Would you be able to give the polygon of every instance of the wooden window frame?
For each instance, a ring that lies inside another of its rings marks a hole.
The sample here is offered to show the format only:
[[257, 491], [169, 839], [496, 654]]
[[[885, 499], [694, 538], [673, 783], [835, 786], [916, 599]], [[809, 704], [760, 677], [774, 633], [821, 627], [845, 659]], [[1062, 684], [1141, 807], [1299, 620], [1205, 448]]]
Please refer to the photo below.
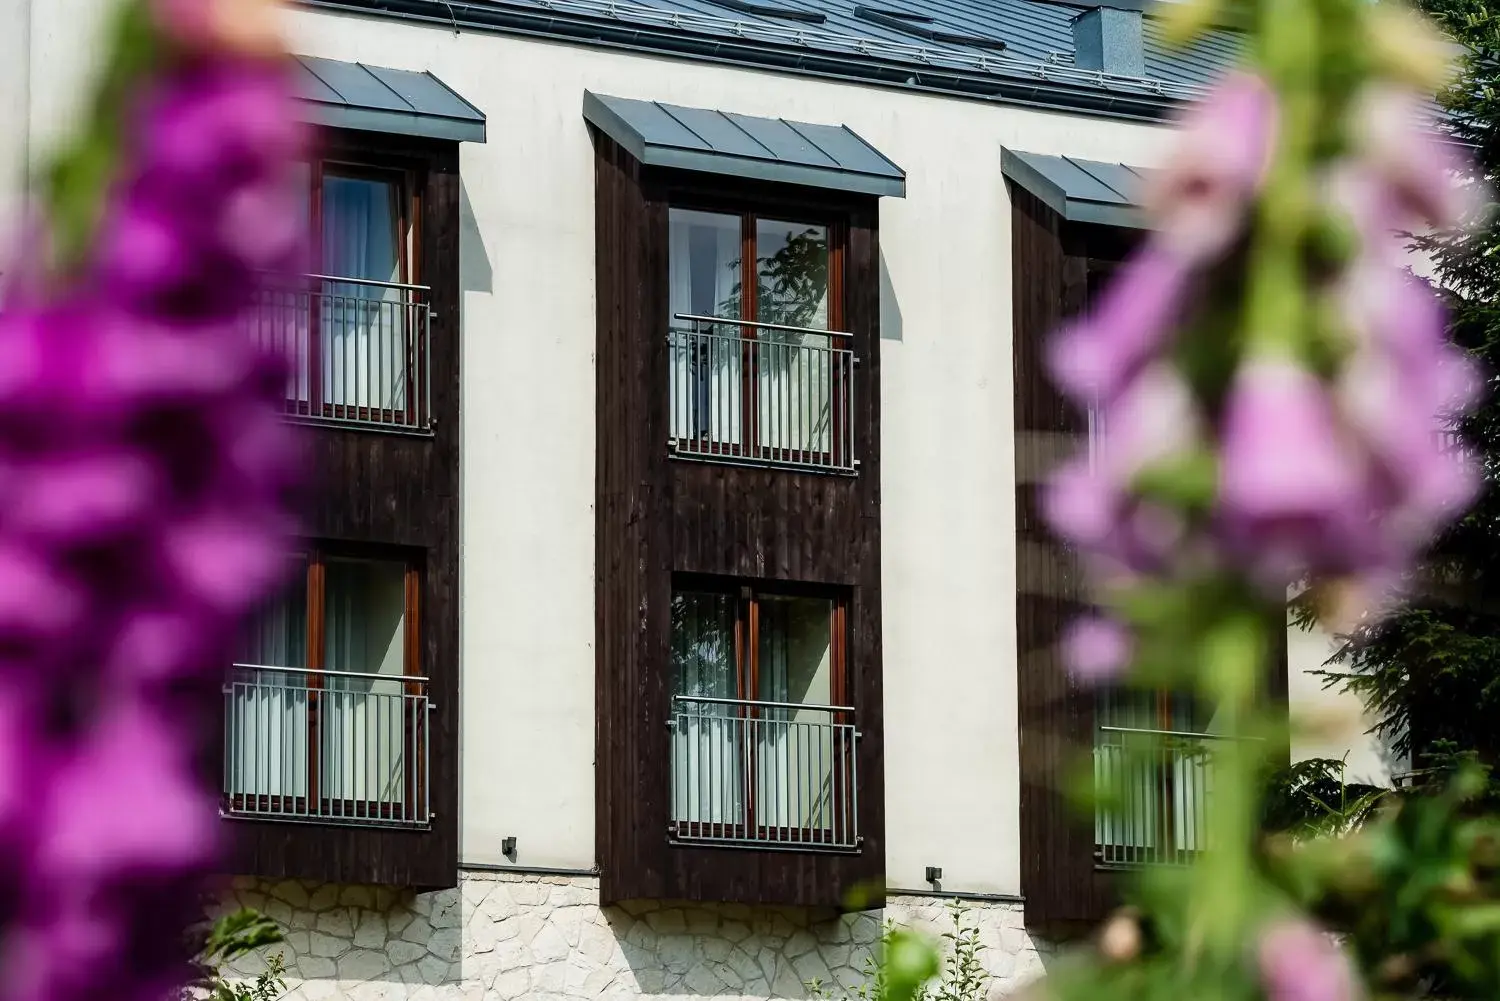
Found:
[[[762, 598], [811, 598], [829, 601], [830, 665], [829, 706], [852, 706], [854, 713], [829, 713], [830, 724], [849, 724], [857, 709], [850, 700], [853, 692], [848, 665], [850, 596], [847, 589], [799, 585], [784, 581], [763, 585], [680, 574], [673, 579], [672, 594], [691, 593], [727, 595], [735, 599], [734, 669], [737, 700], [758, 702], [760, 602]], [[780, 841], [807, 848], [818, 848], [817, 835], [831, 828], [799, 828], [762, 826], [756, 823], [756, 750], [748, 748], [738, 777], [743, 783], [745, 822], [684, 821], [674, 816], [671, 823], [679, 836], [773, 843]], [[832, 800], [840, 803], [845, 794], [844, 781], [850, 770], [841, 759], [846, 750], [837, 745], [830, 766], [833, 775]], [[759, 711], [751, 707], [739, 706], [740, 718], [757, 719]], [[676, 695], [676, 662], [670, 664], [673, 677], [672, 688]], [[795, 830], [800, 836], [794, 843], [790, 835]]]
[[[289, 673], [325, 671], [326, 611], [326, 571], [329, 560], [404, 563], [403, 652], [402, 674], [391, 678], [415, 679], [403, 683], [402, 692], [410, 697], [422, 694], [421, 647], [420, 619], [422, 571], [419, 560], [408, 554], [334, 543], [316, 543], [303, 548], [291, 556], [304, 564], [306, 663], [300, 668], [287, 668]], [[322, 757], [318, 705], [326, 674], [306, 673], [308, 727], [307, 732], [307, 796], [230, 794], [226, 797], [235, 812], [306, 814], [314, 801], [322, 806], [318, 816], [331, 820], [398, 819], [394, 805], [368, 800], [334, 799], [323, 797], [318, 784]], [[406, 770], [404, 796], [407, 803], [419, 803], [426, 794], [426, 741], [428, 722], [424, 714], [404, 720], [404, 746], [414, 748], [418, 756]]]
[[[669, 195], [668, 210], [678, 209], [738, 217], [740, 225], [740, 321], [758, 322], [758, 290], [757, 223], [762, 220], [825, 228], [828, 244], [828, 338], [831, 346], [838, 346], [847, 316], [847, 256], [850, 214], [805, 203], [715, 196], [702, 192], [678, 192]], [[741, 442], [716, 441], [708, 431], [698, 431], [689, 454], [755, 460], [763, 459], [757, 402], [759, 375], [752, 343], [743, 347], [740, 405]], [[830, 375], [830, 417], [829, 434], [830, 452], [780, 448], [776, 461], [818, 465], [830, 463], [834, 444], [845, 439], [842, 418], [846, 388], [841, 377]], [[758, 341], [758, 327], [740, 325], [740, 339], [751, 342]], [[726, 320], [723, 326], [735, 326], [735, 320]], [[847, 375], [852, 384], [853, 368]]]
[[[333, 153], [308, 160], [307, 196], [311, 273], [329, 279], [319, 282], [319, 290], [345, 276], [327, 274], [323, 262], [323, 190], [325, 177], [395, 181], [399, 284], [420, 285], [423, 273], [421, 224], [427, 177], [426, 163], [401, 155]], [[288, 400], [289, 411], [300, 416], [396, 423], [395, 410], [334, 403], [323, 400], [322, 341], [320, 310], [308, 308], [308, 399]], [[406, 362], [409, 383], [404, 418], [407, 423], [415, 421], [418, 407], [416, 387], [425, 385], [425, 373], [420, 370], [424, 357], [413, 337], [407, 337]]]

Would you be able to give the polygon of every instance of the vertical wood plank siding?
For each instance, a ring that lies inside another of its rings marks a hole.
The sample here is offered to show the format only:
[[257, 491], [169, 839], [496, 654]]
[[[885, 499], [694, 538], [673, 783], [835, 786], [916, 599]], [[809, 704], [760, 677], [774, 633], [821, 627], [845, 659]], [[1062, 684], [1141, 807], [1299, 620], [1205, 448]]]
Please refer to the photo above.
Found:
[[231, 868], [237, 874], [436, 889], [457, 885], [458, 742], [459, 344], [459, 160], [457, 144], [354, 133], [335, 133], [326, 138], [326, 156], [399, 153], [425, 166], [419, 230], [421, 283], [430, 286], [435, 314], [431, 322], [434, 435], [424, 437], [319, 427], [300, 428], [315, 478], [306, 525], [309, 537], [400, 549], [419, 557], [422, 572], [420, 669], [430, 680], [431, 830], [417, 831], [225, 819], [232, 846]]
[[[666, 898], [838, 907], [855, 887], [880, 879], [884, 872], [879, 517], [879, 307], [877, 213], [875, 201], [738, 184], [731, 192], [722, 183], [695, 189], [689, 176], [648, 172], [614, 143], [596, 132], [597, 327], [596, 586], [596, 838], [603, 900]], [[838, 585], [849, 588], [851, 616], [850, 685], [862, 738], [858, 748], [860, 852], [849, 854], [683, 846], [670, 843], [670, 602], [674, 572]], [[847, 477], [671, 460], [667, 452], [668, 206], [684, 193], [708, 197], [739, 197], [797, 212], [797, 200], [848, 214], [846, 320], [861, 362], [856, 372], [854, 428], [860, 475]]]
[[[1040, 517], [1035, 490], [1046, 470], [1081, 444], [1087, 424], [1051, 385], [1043, 366], [1044, 339], [1063, 320], [1086, 309], [1091, 287], [1101, 282], [1133, 248], [1135, 235], [1119, 230], [1068, 223], [1024, 189], [1010, 185], [1012, 207], [1014, 423], [1016, 462], [1018, 663], [1021, 790], [1021, 874], [1027, 926], [1064, 937], [1089, 928], [1105, 916], [1117, 900], [1116, 874], [1094, 868], [1094, 825], [1071, 810], [1060, 791], [1092, 749], [1095, 723], [1095, 692], [1071, 683], [1056, 649], [1063, 624], [1088, 607], [1078, 561], [1050, 534]], [[1285, 704], [1287, 689], [1286, 637], [1283, 629], [1267, 664], [1267, 690], [1273, 704]], [[1288, 747], [1276, 752], [1285, 761]]]
[[1060, 791], [1078, 755], [1091, 745], [1094, 722], [1093, 696], [1071, 684], [1056, 651], [1060, 628], [1085, 605], [1077, 563], [1043, 526], [1036, 501], [1036, 485], [1056, 460], [1074, 448], [1085, 429], [1081, 418], [1052, 387], [1043, 369], [1043, 340], [1064, 317], [1083, 308], [1087, 292], [1087, 258], [1081, 237], [1064, 225], [1061, 217], [1023, 189], [1010, 185], [1012, 211], [1014, 420], [1016, 464], [1018, 695], [1020, 727], [1020, 769], [1021, 883], [1028, 926], [1063, 933], [1103, 916], [1110, 902], [1108, 876], [1094, 871], [1092, 825], [1075, 817]]

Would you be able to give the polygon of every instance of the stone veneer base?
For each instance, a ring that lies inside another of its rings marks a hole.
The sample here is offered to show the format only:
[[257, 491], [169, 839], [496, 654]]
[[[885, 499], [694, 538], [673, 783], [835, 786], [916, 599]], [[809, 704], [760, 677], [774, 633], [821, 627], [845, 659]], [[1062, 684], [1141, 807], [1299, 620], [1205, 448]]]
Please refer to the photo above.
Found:
[[[513, 999], [734, 998], [757, 1001], [813, 997], [808, 981], [852, 988], [864, 982], [864, 967], [886, 918], [938, 934], [951, 928], [945, 900], [929, 897], [891, 896], [884, 910], [824, 918], [797, 909], [638, 901], [601, 909], [596, 878], [463, 871], [459, 888], [424, 894], [402, 893], [388, 888], [235, 878], [224, 905], [259, 909], [284, 927], [287, 941], [265, 951], [282, 953], [287, 969], [288, 999], [375, 1001], [509, 1001]], [[1001, 998], [1040, 973], [1047, 948], [1024, 929], [1019, 904], [966, 902], [965, 922], [979, 926], [988, 998]], [[243, 956], [232, 971], [248, 978], [264, 968], [263, 955]]]

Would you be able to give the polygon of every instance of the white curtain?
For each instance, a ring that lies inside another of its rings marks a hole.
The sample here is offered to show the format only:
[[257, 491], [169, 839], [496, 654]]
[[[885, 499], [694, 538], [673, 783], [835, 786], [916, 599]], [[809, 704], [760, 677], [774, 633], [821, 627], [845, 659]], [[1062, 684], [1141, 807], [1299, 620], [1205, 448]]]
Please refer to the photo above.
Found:
[[731, 596], [713, 593], [679, 592], [672, 597], [672, 654], [676, 677], [675, 695], [690, 697], [673, 701], [673, 818], [692, 823], [735, 824], [744, 823], [745, 791], [744, 763], [747, 746], [746, 719], [736, 706], [695, 702], [691, 698], [734, 699], [737, 693], [735, 646], [736, 602]]
[[1133, 861], [1133, 852], [1148, 857], [1156, 850], [1193, 851], [1205, 848], [1207, 811], [1212, 790], [1213, 758], [1217, 740], [1160, 736], [1160, 731], [1189, 735], [1214, 733], [1214, 722], [1201, 719], [1190, 698], [1173, 697], [1165, 720], [1151, 693], [1102, 693], [1097, 707], [1099, 725], [1118, 729], [1097, 732], [1093, 757], [1096, 783], [1112, 789], [1117, 798], [1117, 809], [1096, 811], [1096, 844], [1124, 850], [1120, 861]]
[[[332, 405], [404, 410], [406, 398], [409, 315], [398, 289], [341, 282], [323, 282], [319, 315], [322, 373], [322, 399]], [[391, 283], [401, 282], [397, 205], [398, 185], [391, 181], [330, 175], [324, 177], [322, 192], [322, 265], [325, 275]]]
[[705, 439], [717, 443], [741, 442], [743, 354], [737, 339], [741, 334], [741, 327], [676, 320], [678, 314], [739, 318], [739, 266], [742, 256], [738, 216], [674, 209], [669, 216], [669, 296], [672, 334], [669, 351], [669, 434], [675, 439]]
[[417, 723], [411, 700], [404, 696], [405, 568], [403, 564], [371, 561], [328, 560], [325, 574], [325, 667], [328, 671], [377, 676], [351, 677], [328, 673], [321, 696], [319, 781], [325, 798], [363, 804], [404, 804], [409, 746]]
[[[833, 826], [835, 762], [833, 721], [821, 710], [761, 709], [755, 737], [758, 826], [798, 829], [825, 829]], [[761, 597], [760, 606], [759, 700], [825, 706], [830, 703], [832, 662], [830, 636], [831, 603], [824, 599]]]
[[[306, 589], [304, 576], [296, 586], [262, 606], [247, 628], [234, 672], [227, 707], [226, 792], [235, 796], [301, 797], [307, 794], [308, 760], [308, 699], [306, 665]], [[286, 671], [264, 669], [284, 666]]]

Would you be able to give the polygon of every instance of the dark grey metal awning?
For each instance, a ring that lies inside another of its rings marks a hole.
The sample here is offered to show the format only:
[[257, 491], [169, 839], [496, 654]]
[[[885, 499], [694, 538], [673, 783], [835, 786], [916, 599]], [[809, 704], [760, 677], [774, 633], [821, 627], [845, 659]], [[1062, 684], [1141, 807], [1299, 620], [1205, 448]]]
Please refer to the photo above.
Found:
[[1149, 171], [1123, 165], [1056, 156], [1027, 153], [1002, 148], [1002, 169], [1005, 176], [1037, 197], [1069, 221], [1139, 229], [1148, 227], [1138, 206], [1140, 186]]
[[767, 181], [805, 185], [875, 195], [905, 196], [905, 172], [847, 127], [809, 124], [598, 95], [585, 91], [583, 117], [644, 164], [708, 172]]
[[430, 73], [376, 67], [305, 56], [298, 56], [297, 85], [310, 121], [320, 125], [459, 141], [486, 142], [486, 116]]

